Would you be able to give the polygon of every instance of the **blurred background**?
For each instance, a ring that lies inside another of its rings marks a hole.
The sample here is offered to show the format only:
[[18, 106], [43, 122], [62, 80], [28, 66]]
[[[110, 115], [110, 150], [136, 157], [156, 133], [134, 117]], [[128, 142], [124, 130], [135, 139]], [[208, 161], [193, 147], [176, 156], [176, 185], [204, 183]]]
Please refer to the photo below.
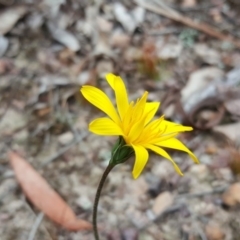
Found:
[[[240, 240], [240, 177], [240, 152], [238, 147], [240, 142], [240, 0], [136, 0], [132, 1], [102, 0], [0, 0], [0, 185], [0, 240], [92, 240], [92, 231], [72, 231], [64, 228], [43, 215], [31, 200], [25, 194], [15, 177], [30, 184], [30, 192], [35, 190], [27, 173], [28, 169], [11, 168], [8, 152], [14, 150], [31, 165], [66, 202], [71, 208], [78, 218], [91, 221], [94, 196], [101, 175], [108, 162], [111, 149], [117, 138], [96, 136], [88, 132], [88, 123], [103, 114], [84, 100], [79, 91], [80, 87], [85, 84], [97, 86], [102, 89], [114, 100], [114, 95], [104, 78], [106, 73], [111, 72], [121, 76], [127, 85], [131, 99], [137, 99], [145, 90], [149, 91], [149, 101], [162, 101], [157, 116], [164, 114], [166, 119], [194, 127], [194, 132], [183, 134], [179, 137], [198, 157], [202, 164], [194, 165], [186, 153], [171, 151], [173, 157], [184, 173], [184, 177], [179, 177], [169, 162], [153, 154], [143, 173], [137, 180], [133, 180], [131, 174], [133, 159], [115, 168], [109, 177], [100, 201], [98, 222], [101, 229], [102, 239], [115, 240]], [[48, 203], [54, 207], [55, 202], [50, 198]]]

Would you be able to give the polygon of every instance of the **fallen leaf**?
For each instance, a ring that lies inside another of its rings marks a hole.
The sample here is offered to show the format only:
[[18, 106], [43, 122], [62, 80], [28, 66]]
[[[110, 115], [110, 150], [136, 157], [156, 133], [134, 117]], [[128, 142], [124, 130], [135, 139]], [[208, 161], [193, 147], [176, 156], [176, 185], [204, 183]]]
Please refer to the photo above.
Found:
[[225, 135], [234, 142], [238, 140], [240, 136], [240, 122], [236, 122], [238, 123], [233, 123], [229, 124], [219, 125], [214, 127], [213, 130], [224, 134]]
[[[213, 67], [208, 67], [198, 70], [191, 74], [186, 86], [182, 89], [181, 94], [181, 101], [180, 107], [183, 111], [185, 120], [191, 124], [196, 128], [203, 129], [209, 129], [218, 124], [222, 119], [224, 115], [225, 111], [222, 101], [224, 97], [224, 93], [220, 93], [218, 86], [222, 84], [223, 85], [222, 79], [224, 75], [223, 71], [217, 68]], [[223, 87], [226, 89], [226, 86]]]
[[133, 18], [134, 18], [137, 25], [139, 25], [144, 22], [145, 16], [145, 12], [147, 11], [143, 8], [139, 6], [137, 7], [134, 9], [133, 8], [132, 14]]
[[160, 215], [162, 213], [168, 208], [172, 205], [173, 201], [173, 196], [170, 192], [166, 191], [167, 192], [164, 192], [158, 195], [158, 196], [155, 200], [153, 205], [152, 210], [155, 215]]
[[225, 107], [229, 113], [233, 114], [231, 115], [235, 115], [239, 117], [240, 117], [240, 98], [238, 99], [230, 100], [224, 103]]
[[5, 34], [11, 30], [18, 20], [26, 14], [28, 9], [27, 8], [26, 6], [13, 6], [15, 7], [10, 7], [3, 10], [2, 11], [0, 14], [0, 35], [4, 35]]
[[198, 70], [192, 73], [189, 78], [186, 85], [185, 86], [182, 90], [181, 92], [182, 102], [186, 102], [195, 95], [208, 87], [213, 85], [221, 79], [222, 79], [224, 75], [223, 71], [215, 67], [207, 67]]
[[223, 203], [228, 206], [230, 207], [234, 207], [235, 206], [240, 205], [240, 183], [235, 183], [231, 185], [222, 196]]
[[209, 64], [218, 65], [222, 64], [221, 60], [221, 56], [219, 52], [214, 49], [210, 48], [205, 44], [195, 44], [194, 49], [195, 52], [198, 57], [204, 62]]
[[59, 224], [66, 229], [71, 231], [88, 230], [92, 227], [90, 223], [84, 220], [78, 219], [70, 207], [66, 203], [48, 184], [26, 161], [15, 153], [10, 151], [9, 155], [10, 161], [15, 173], [15, 175], [18, 181], [29, 200], [40, 210], [53, 221]]
[[75, 52], [81, 49], [80, 44], [76, 37], [71, 33], [66, 30], [59, 28], [52, 23], [50, 22], [48, 22], [47, 26], [49, 31], [51, 34], [53, 39], [54, 39], [60, 43], [67, 47], [71, 50]]
[[131, 33], [132, 32], [133, 32], [136, 27], [136, 24], [133, 17], [127, 10], [124, 5], [118, 2], [114, 4], [114, 13], [116, 18], [118, 22], [120, 22], [125, 29], [126, 30]]

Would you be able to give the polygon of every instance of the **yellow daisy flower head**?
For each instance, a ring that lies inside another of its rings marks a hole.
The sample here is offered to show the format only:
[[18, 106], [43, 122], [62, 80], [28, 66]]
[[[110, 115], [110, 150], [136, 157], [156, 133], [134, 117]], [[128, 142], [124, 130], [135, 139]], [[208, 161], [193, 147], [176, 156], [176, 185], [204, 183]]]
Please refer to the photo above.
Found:
[[[192, 130], [192, 127], [185, 126], [164, 120], [164, 115], [154, 120], [154, 116], [160, 106], [160, 102], [147, 102], [148, 92], [144, 92], [143, 96], [135, 102], [129, 102], [127, 91], [124, 83], [120, 76], [110, 73], [105, 76], [107, 81], [115, 93], [117, 109], [114, 106], [112, 102], [104, 92], [95, 87], [86, 85], [82, 87], [80, 91], [87, 100], [96, 107], [105, 113], [109, 117], [99, 118], [92, 121], [89, 126], [89, 130], [94, 133], [100, 135], [111, 135], [120, 136], [120, 140], [113, 149], [113, 153], [119, 152], [124, 161], [130, 156], [132, 152], [135, 152], [135, 162], [132, 173], [135, 179], [140, 175], [149, 158], [148, 150], [150, 150], [169, 160], [173, 165], [176, 171], [181, 175], [183, 175], [180, 169], [170, 156], [164, 149], [167, 148], [179, 150], [188, 153], [195, 163], [199, 163], [197, 157], [179, 140], [176, 137], [179, 133]], [[125, 147], [125, 151], [119, 151]], [[120, 163], [122, 159], [118, 159], [118, 163]]]

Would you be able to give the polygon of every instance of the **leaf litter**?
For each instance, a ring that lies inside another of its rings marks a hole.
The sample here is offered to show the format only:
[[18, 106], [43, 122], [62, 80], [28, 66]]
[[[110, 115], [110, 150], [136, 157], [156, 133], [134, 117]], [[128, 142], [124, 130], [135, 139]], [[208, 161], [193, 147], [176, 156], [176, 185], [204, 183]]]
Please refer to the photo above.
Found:
[[[74, 220], [81, 219], [85, 224], [91, 222], [92, 205], [97, 184], [101, 174], [107, 163], [114, 138], [110, 137], [105, 141], [87, 132], [87, 123], [101, 114], [86, 103], [79, 93], [81, 85], [88, 84], [100, 87], [110, 94], [110, 90], [103, 79], [105, 74], [110, 71], [120, 75], [124, 78], [132, 99], [138, 98], [144, 90], [149, 90], [149, 101], [162, 101], [161, 111], [157, 115], [165, 114], [166, 119], [190, 125], [196, 129], [194, 133], [179, 136], [196, 154], [201, 162], [200, 166], [192, 166], [190, 160], [180, 153], [173, 152], [174, 158], [186, 174], [182, 178], [176, 177], [169, 163], [152, 154], [146, 170], [140, 180], [135, 182], [129, 173], [131, 168], [132, 160], [116, 168], [110, 175], [100, 201], [99, 218], [101, 232], [105, 238], [110, 240], [123, 239], [173, 240], [182, 239], [239, 240], [239, 199], [238, 193], [240, 161], [239, 152], [240, 135], [239, 98], [240, 94], [239, 43], [240, 38], [237, 1], [159, 1], [141, 1], [129, 2], [123, 1], [93, 2], [45, 1], [28, 4], [32, 1], [23, 0], [19, 6], [19, 1], [0, 1], [0, 97], [0, 129], [1, 133], [0, 182], [0, 231], [1, 239], [26, 239], [32, 234], [39, 211], [39, 202], [30, 201], [39, 182], [49, 183], [60, 198], [65, 200], [64, 204], [71, 206], [70, 215]], [[79, 227], [70, 227], [55, 220], [59, 225], [45, 217], [34, 234], [36, 239], [93, 239], [91, 231], [74, 231]], [[26, 171], [13, 171], [6, 154], [10, 151], [16, 151], [27, 160], [33, 176], [28, 180]], [[48, 208], [53, 211], [56, 202], [46, 200]], [[38, 175], [35, 188], [30, 186], [33, 177]]]

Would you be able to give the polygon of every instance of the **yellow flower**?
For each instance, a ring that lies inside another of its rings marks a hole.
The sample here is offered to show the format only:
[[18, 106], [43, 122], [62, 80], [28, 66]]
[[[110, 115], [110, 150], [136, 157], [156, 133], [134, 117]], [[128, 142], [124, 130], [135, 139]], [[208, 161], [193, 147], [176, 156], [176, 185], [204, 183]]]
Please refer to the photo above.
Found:
[[145, 92], [142, 97], [135, 102], [129, 102], [126, 88], [123, 81], [119, 76], [110, 73], [106, 75], [107, 81], [115, 93], [117, 107], [117, 111], [113, 104], [106, 94], [96, 87], [90, 86], [83, 86], [80, 91], [89, 102], [102, 111], [107, 114], [108, 117], [98, 118], [92, 121], [89, 126], [89, 130], [94, 133], [100, 135], [112, 135], [121, 136], [125, 141], [126, 145], [132, 147], [135, 153], [135, 162], [133, 170], [133, 176], [135, 179], [139, 176], [147, 162], [149, 157], [148, 150], [151, 150], [169, 160], [173, 165], [176, 171], [181, 175], [183, 175], [181, 171], [177, 165], [163, 148], [169, 148], [183, 151], [188, 153], [195, 163], [198, 163], [198, 160], [194, 154], [180, 141], [176, 137], [180, 132], [191, 131], [192, 127], [185, 126], [164, 120], [164, 115], [157, 119], [153, 119], [155, 114], [160, 106], [160, 102], [147, 102], [148, 92]]

